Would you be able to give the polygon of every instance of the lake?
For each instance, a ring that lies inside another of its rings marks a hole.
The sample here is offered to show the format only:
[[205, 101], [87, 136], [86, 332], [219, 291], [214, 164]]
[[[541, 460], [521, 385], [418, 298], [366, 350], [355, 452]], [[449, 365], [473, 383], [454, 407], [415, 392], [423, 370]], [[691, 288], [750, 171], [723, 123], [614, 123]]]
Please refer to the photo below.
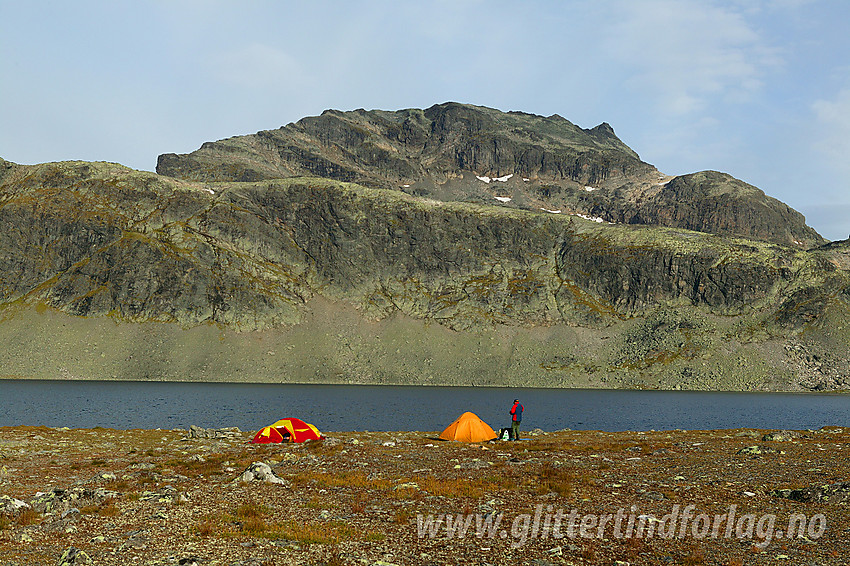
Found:
[[519, 398], [525, 407], [523, 429], [564, 430], [642, 430], [759, 428], [774, 429], [816, 429], [827, 425], [850, 426], [850, 394], [723, 393], [709, 392], [436, 387], [266, 384], [0, 380], [0, 426], [37, 425], [78, 428], [188, 428], [191, 424], [213, 429], [234, 426], [249, 432], [284, 417], [293, 416], [314, 424], [322, 431], [441, 430], [467, 409], [474, 412], [496, 429], [510, 424], [508, 412], [514, 398]]

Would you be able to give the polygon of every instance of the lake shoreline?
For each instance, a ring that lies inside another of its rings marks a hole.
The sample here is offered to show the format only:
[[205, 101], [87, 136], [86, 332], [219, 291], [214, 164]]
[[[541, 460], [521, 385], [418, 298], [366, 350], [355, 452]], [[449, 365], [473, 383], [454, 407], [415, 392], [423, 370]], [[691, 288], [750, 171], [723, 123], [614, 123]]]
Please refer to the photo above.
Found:
[[525, 405], [524, 426], [546, 430], [702, 430], [733, 429], [743, 427], [804, 430], [850, 423], [850, 396], [837, 393], [719, 392], [467, 387], [283, 384], [265, 384], [140, 381], [2, 380], [4, 410], [0, 425], [42, 425], [55, 427], [140, 429], [237, 426], [243, 430], [256, 429], [291, 415], [328, 430], [441, 430], [464, 412], [471, 411], [496, 429], [510, 425], [509, 407], [517, 397]]
[[[71, 377], [46, 377], [0, 376], [0, 383], [4, 381], [36, 381], [106, 383], [160, 383], [195, 384], [270, 385], [319, 386], [387, 387], [418, 387], [473, 388], [509, 390], [518, 388], [511, 385], [488, 384], [484, 385], [445, 383], [416, 384], [397, 382], [376, 383], [343, 381], [335, 382], [281, 381], [221, 380], [197, 380], [159, 379], [155, 380], [87, 378]], [[629, 391], [693, 393], [725, 393], [734, 394], [743, 393], [804, 395], [850, 395], [850, 389], [843, 389], [822, 391], [800, 390], [746, 390], [687, 389], [615, 388], [567, 386], [556, 387], [528, 385], [522, 385], [523, 389], [549, 390], [550, 389], [584, 391]]]

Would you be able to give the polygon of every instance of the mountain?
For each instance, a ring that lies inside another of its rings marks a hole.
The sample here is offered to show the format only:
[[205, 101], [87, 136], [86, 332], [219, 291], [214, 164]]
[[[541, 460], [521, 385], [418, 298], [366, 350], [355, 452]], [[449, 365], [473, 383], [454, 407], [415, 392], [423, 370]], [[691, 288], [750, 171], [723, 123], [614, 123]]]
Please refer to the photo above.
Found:
[[[597, 221], [591, 211], [553, 214], [530, 200], [545, 185], [569, 187], [579, 182], [583, 194], [627, 194], [657, 173], [621, 143], [607, 125], [584, 131], [557, 117], [545, 118], [451, 105], [407, 113], [447, 125], [444, 113], [480, 112], [547, 139], [540, 147], [572, 147], [574, 162], [584, 162], [596, 177], [559, 177], [549, 168], [487, 183], [475, 177], [511, 174], [477, 165], [450, 171], [468, 128], [446, 125], [445, 142], [423, 140], [415, 161], [421, 174], [388, 182], [384, 165], [349, 167], [357, 183], [303, 173], [283, 159], [271, 165], [255, 156], [261, 134], [213, 143], [188, 156], [162, 156], [158, 175], [102, 162], [66, 162], [24, 166], [0, 160], [0, 363], [4, 376], [67, 379], [117, 379], [746, 390], [833, 390], [849, 388], [850, 241], [813, 246], [645, 223]], [[724, 225], [749, 233], [760, 230], [757, 211], [773, 202], [756, 189], [719, 173], [704, 172], [670, 179], [656, 188], [655, 211], [669, 225], [686, 218], [707, 223], [713, 197], [726, 193], [727, 206], [743, 212]], [[771, 233], [820, 241], [793, 213]], [[327, 144], [315, 147], [340, 167], [358, 160]], [[491, 197], [513, 185], [516, 199], [504, 203]], [[390, 122], [404, 113], [353, 113]], [[241, 178], [252, 170], [250, 181], [216, 180], [228, 171]], [[334, 123], [350, 113], [324, 113]], [[282, 154], [269, 142], [263, 152]], [[280, 136], [306, 126], [289, 125]], [[676, 193], [694, 198], [677, 202]]]
[[193, 181], [254, 181], [312, 175], [376, 188], [393, 189], [437, 200], [495, 204], [529, 210], [559, 210], [563, 213], [579, 214], [617, 223], [658, 225], [763, 240], [807, 249], [827, 242], [805, 223], [804, 216], [760, 190], [726, 174], [710, 171], [675, 177], [662, 174], [621, 141], [607, 123], [585, 130], [557, 115], [545, 117], [447, 102], [424, 110], [338, 112], [331, 110], [277, 129], [204, 144], [200, 149], [187, 155], [165, 154], [158, 158], [157, 173]]

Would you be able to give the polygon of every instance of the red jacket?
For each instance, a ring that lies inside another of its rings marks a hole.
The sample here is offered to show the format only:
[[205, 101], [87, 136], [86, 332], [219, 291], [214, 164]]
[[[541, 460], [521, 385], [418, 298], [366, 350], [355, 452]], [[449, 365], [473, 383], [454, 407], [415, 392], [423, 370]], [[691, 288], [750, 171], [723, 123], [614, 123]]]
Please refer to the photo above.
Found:
[[519, 402], [516, 402], [509, 411], [512, 416], [512, 420], [517, 422], [521, 421], [524, 408]]

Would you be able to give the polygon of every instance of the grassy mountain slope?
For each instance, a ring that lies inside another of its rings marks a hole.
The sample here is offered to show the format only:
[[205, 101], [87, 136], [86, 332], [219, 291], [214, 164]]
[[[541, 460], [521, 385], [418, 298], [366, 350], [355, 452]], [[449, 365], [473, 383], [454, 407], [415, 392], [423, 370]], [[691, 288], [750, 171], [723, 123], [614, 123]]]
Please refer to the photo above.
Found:
[[314, 176], [244, 182], [185, 181], [105, 163], [71, 162], [24, 166], [0, 162], [0, 334], [7, 346], [1, 357], [6, 375], [28, 377], [461, 384], [726, 389], [832, 389], [848, 387], [845, 321], [850, 303], [846, 244], [807, 251], [783, 245], [655, 226], [599, 223], [568, 215], [466, 202], [444, 201]]

